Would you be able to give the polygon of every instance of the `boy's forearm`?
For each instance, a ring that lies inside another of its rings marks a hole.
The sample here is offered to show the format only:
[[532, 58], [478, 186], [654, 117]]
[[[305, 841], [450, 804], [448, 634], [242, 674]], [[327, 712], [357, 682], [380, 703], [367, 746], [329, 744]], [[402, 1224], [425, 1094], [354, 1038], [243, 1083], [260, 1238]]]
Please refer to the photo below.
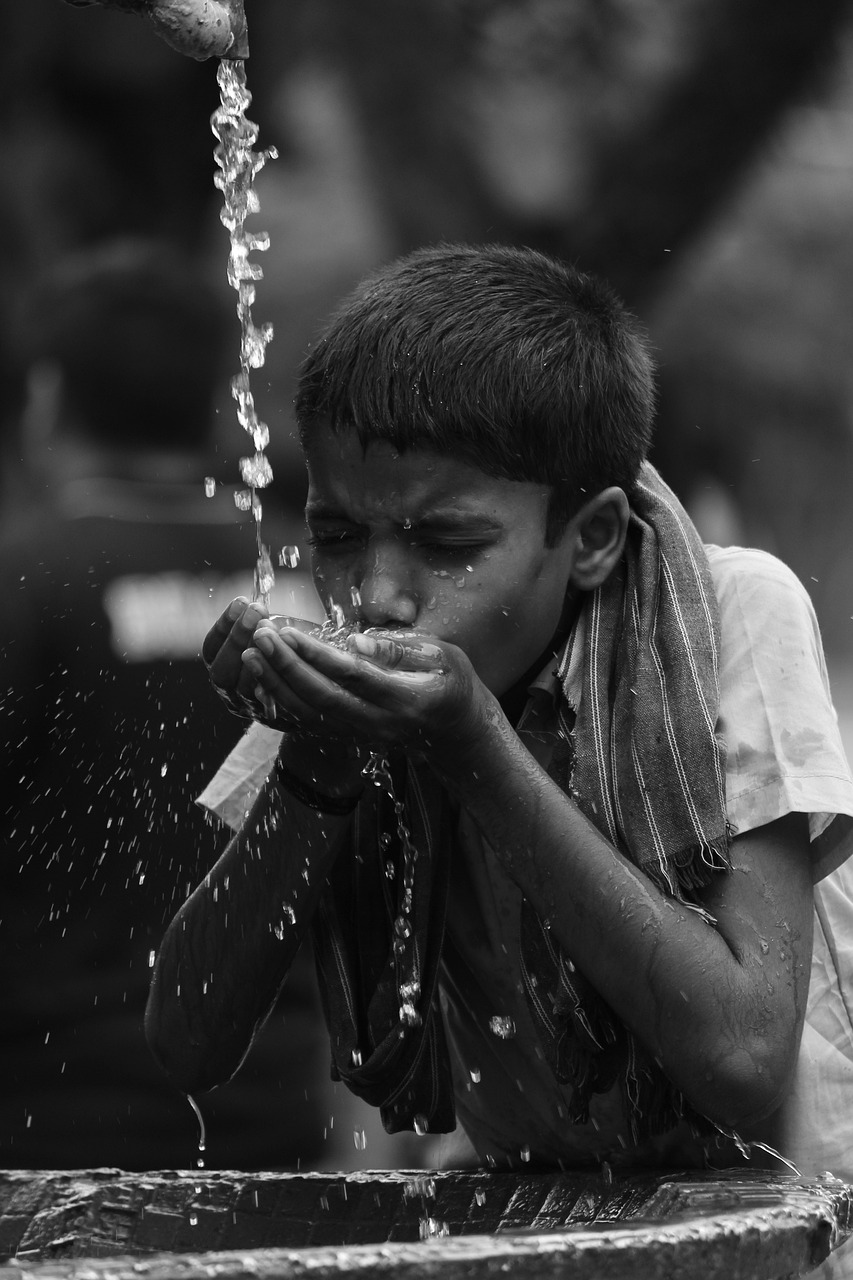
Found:
[[739, 936], [728, 938], [696, 912], [665, 896], [607, 841], [537, 764], [497, 708], [490, 717], [475, 751], [461, 750], [434, 762], [432, 767], [473, 818], [498, 858], [569, 956], [693, 1104], [721, 1124], [745, 1123], [756, 1112], [772, 1109], [787, 1079], [791, 1059], [781, 1034], [776, 1042], [760, 972], [744, 959]]
[[348, 832], [351, 816], [321, 813], [295, 798], [281, 784], [275, 769], [240, 831], [232, 838], [225, 852], [173, 919], [158, 951], [146, 1015], [146, 1032], [153, 1054], [176, 1085], [188, 1093], [213, 1087], [235, 1074], [259, 1026], [270, 1011], [308, 927], [332, 863]]

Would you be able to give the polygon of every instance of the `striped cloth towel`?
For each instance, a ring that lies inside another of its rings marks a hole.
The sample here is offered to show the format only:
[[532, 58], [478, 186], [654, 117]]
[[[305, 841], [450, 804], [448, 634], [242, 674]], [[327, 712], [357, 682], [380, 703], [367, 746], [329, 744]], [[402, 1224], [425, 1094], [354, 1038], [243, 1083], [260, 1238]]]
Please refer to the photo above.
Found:
[[[556, 752], [550, 773], [608, 840], [668, 895], [685, 902], [716, 873], [729, 871], [729, 832], [725, 804], [725, 746], [716, 733], [718, 706], [719, 610], [702, 541], [677, 498], [650, 464], [646, 464], [635, 490], [625, 552], [620, 568], [590, 596], [560, 657], [557, 673], [565, 695], [560, 710], [560, 735], [566, 749]], [[528, 903], [522, 913], [522, 967], [529, 1004], [546, 1056], [557, 1078], [574, 1086], [571, 1118], [576, 1124], [588, 1120], [591, 1095], [622, 1082], [634, 1140], [668, 1129], [684, 1117], [700, 1132], [709, 1131], [568, 958], [561, 951]]]

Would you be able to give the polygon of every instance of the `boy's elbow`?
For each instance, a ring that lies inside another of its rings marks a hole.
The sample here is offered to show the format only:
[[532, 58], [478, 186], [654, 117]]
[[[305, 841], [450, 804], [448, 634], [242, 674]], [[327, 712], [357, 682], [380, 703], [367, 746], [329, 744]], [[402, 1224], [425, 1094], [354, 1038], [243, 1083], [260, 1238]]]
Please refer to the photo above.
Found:
[[760, 1039], [753, 1042], [730, 1046], [725, 1053], [707, 1058], [704, 1075], [697, 1099], [699, 1109], [712, 1121], [724, 1128], [738, 1131], [766, 1118], [778, 1108], [789, 1089], [795, 1057], [774, 1042]]

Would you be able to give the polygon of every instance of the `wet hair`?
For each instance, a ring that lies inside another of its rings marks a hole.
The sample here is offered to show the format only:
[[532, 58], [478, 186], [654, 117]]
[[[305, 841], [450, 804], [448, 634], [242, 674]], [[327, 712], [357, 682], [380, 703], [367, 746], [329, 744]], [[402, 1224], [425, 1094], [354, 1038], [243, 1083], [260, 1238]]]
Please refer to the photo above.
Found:
[[221, 372], [229, 311], [204, 272], [173, 244], [148, 238], [123, 237], [76, 250], [50, 267], [38, 281], [24, 316], [24, 346], [28, 361], [54, 360], [62, 370], [64, 403], [82, 430], [93, 439], [121, 448], [147, 447], [177, 450], [201, 446], [212, 433], [214, 394]]
[[638, 323], [605, 283], [532, 250], [502, 246], [441, 245], [413, 252], [368, 277], [343, 304], [302, 365], [295, 405], [303, 446], [310, 449], [311, 429], [323, 423], [336, 432], [354, 430], [365, 448], [372, 441], [388, 441], [398, 449], [425, 448], [460, 459], [493, 476], [552, 486], [545, 540], [551, 546], [583, 503], [609, 485], [620, 485], [629, 495], [649, 446], [654, 408], [654, 371], [647, 340]]

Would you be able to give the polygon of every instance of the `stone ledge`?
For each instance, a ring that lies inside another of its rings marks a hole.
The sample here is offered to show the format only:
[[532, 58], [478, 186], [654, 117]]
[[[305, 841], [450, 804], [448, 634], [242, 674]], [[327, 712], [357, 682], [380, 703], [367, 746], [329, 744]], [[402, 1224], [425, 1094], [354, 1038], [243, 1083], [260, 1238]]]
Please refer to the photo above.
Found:
[[[769, 1173], [650, 1174], [611, 1179], [579, 1174], [474, 1172], [314, 1174], [167, 1172], [132, 1174], [105, 1169], [55, 1172], [0, 1171], [0, 1250], [8, 1262], [0, 1268], [0, 1280], [304, 1280], [327, 1280], [345, 1275], [393, 1275], [401, 1280], [478, 1280], [504, 1273], [520, 1278], [570, 1276], [575, 1280], [695, 1280], [765, 1280], [807, 1273], [853, 1231], [853, 1189], [828, 1176], [810, 1181]], [[428, 1219], [446, 1226], [448, 1237], [419, 1241], [420, 1223]]]

